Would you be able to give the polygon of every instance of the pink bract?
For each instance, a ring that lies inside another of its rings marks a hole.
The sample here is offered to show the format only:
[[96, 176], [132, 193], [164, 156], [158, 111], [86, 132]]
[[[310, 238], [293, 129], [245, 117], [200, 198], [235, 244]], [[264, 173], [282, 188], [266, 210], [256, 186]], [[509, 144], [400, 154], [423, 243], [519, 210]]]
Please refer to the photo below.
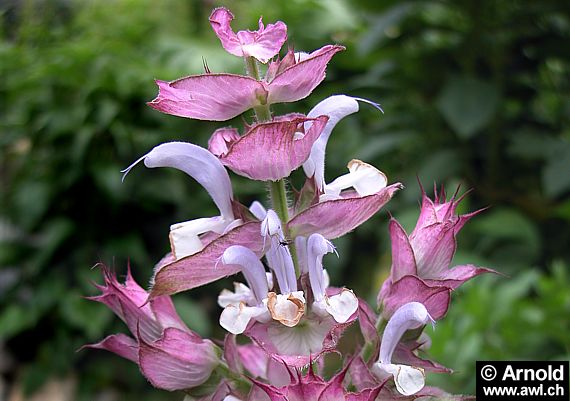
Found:
[[258, 81], [250, 77], [231, 74], [206, 74], [190, 76], [169, 82], [156, 80], [160, 92], [148, 105], [164, 113], [189, 118], [202, 120], [223, 121], [228, 120], [254, 107], [276, 103], [297, 101], [309, 95], [313, 90], [325, 77], [325, 70], [330, 59], [338, 52], [344, 50], [344, 46], [328, 45], [315, 51], [302, 60], [287, 67], [270, 82], [264, 81]]
[[232, 13], [225, 8], [221, 7], [215, 9], [210, 16], [209, 20], [212, 27], [221, 42], [224, 49], [235, 56], [244, 57], [253, 57], [263, 63], [265, 63], [278, 54], [282, 46], [287, 39], [287, 27], [283, 22], [279, 21], [274, 24], [269, 24], [265, 28], [260, 17], [259, 22], [259, 29], [256, 31], [240, 31], [236, 34], [231, 28], [230, 24], [234, 17]]
[[[289, 176], [292, 171], [300, 167], [308, 158], [313, 144], [318, 138], [325, 126], [328, 119], [325, 115], [312, 119], [294, 115], [287, 119], [271, 122], [258, 124], [249, 129], [247, 133], [240, 137], [236, 137], [226, 129], [219, 130], [214, 133], [210, 141], [210, 151], [218, 156], [222, 163], [236, 173], [251, 179], [266, 181], [270, 180], [275, 181]], [[309, 121], [313, 122], [311, 127], [305, 131], [303, 124]], [[227, 149], [222, 153], [221, 139], [224, 139]]]
[[194, 288], [217, 280], [224, 277], [238, 273], [240, 269], [238, 265], [226, 265], [217, 262], [227, 248], [233, 245], [240, 245], [245, 246], [253, 250], [259, 255], [263, 255], [263, 240], [260, 234], [260, 222], [249, 222], [231, 230], [208, 244], [202, 251], [157, 268], [155, 272], [151, 294], [152, 298], [162, 295], [169, 295]]

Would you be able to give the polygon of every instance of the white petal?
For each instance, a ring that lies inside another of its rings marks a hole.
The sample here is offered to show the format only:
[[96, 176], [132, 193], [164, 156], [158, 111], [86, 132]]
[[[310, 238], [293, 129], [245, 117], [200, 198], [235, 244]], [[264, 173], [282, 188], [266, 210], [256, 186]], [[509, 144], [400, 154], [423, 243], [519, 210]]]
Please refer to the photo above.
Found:
[[305, 319], [298, 325], [294, 327], [287, 327], [281, 324], [273, 324], [269, 326], [268, 331], [269, 337], [272, 341], [279, 354], [286, 355], [314, 355], [322, 350], [323, 342], [325, 338], [329, 333], [333, 323], [333, 319], [318, 319], [313, 314], [313, 319]]
[[244, 332], [251, 319], [264, 316], [263, 315], [268, 313], [266, 307], [262, 306], [251, 307], [247, 306], [243, 303], [237, 305], [233, 304], [227, 306], [221, 313], [219, 321], [220, 325], [229, 332], [233, 334], [240, 334]]
[[320, 301], [325, 298], [326, 286], [322, 261], [323, 256], [327, 253], [334, 252], [335, 249], [331, 242], [325, 239], [322, 235], [315, 233], [310, 236], [307, 242], [307, 253], [309, 276], [311, 287], [315, 301]]
[[218, 297], [218, 305], [223, 308], [231, 304], [238, 304], [243, 301], [246, 304], [250, 304], [255, 299], [251, 291], [247, 286], [242, 283], [234, 282], [234, 293], [226, 289], [223, 289]]
[[154, 148], [147, 154], [123, 171], [126, 175], [139, 161], [144, 160], [144, 165], [150, 168], [161, 167], [172, 167], [185, 172], [201, 184], [207, 191], [212, 198], [225, 220], [232, 221], [234, 218], [231, 202], [233, 198], [233, 194], [230, 179], [226, 170], [217, 157], [212, 154], [208, 150], [194, 144], [181, 142], [168, 142], [160, 145]]
[[261, 220], [265, 219], [267, 212], [263, 205], [259, 202], [255, 201], [250, 205], [249, 209], [252, 214], [259, 220]]
[[[355, 98], [343, 95], [335, 95], [325, 99], [318, 104], [309, 112], [307, 116], [312, 118], [324, 115], [328, 115], [329, 119], [325, 127], [317, 141], [313, 144], [309, 158], [302, 166], [307, 177], [315, 177], [317, 187], [321, 192], [325, 184], [324, 171], [326, 145], [333, 129], [340, 120], [345, 117], [358, 111], [359, 107], [358, 103]], [[305, 131], [313, 124], [309, 122], [305, 124]]]
[[425, 374], [422, 368], [404, 365], [394, 364], [388, 364], [376, 363], [373, 368], [374, 374], [381, 379], [387, 374], [389, 374], [393, 376], [396, 388], [401, 395], [409, 396], [417, 393], [425, 386]]
[[374, 194], [387, 186], [387, 179], [385, 174], [369, 164], [363, 162], [359, 160], [353, 159], [348, 164], [349, 173], [341, 176], [325, 186], [323, 196], [321, 196], [320, 201], [339, 198], [342, 190], [353, 187], [361, 197]]
[[238, 265], [240, 268], [258, 304], [261, 304], [263, 300], [267, 297], [268, 289], [268, 284], [266, 278], [265, 269], [255, 253], [248, 248], [239, 245], [235, 245], [227, 248], [224, 252], [221, 259], [224, 264], [229, 265]]
[[310, 57], [310, 53], [304, 52], [295, 52], [294, 55], [294, 57], [297, 63], [305, 60], [309, 58]]
[[261, 224], [261, 235], [265, 237], [270, 236], [278, 236], [279, 240], [283, 239], [284, 235], [283, 234], [281, 222], [276, 212], [271, 209], [268, 209], [265, 216]]
[[393, 353], [402, 336], [407, 330], [414, 329], [421, 327], [428, 323], [433, 321], [424, 305], [418, 302], [409, 302], [398, 308], [388, 322], [384, 331], [381, 342], [379, 363], [390, 364]]
[[[330, 277], [326, 269], [323, 268], [323, 273], [324, 287], [327, 288], [330, 286]], [[335, 253], [336, 253], [336, 248], [335, 251], [334, 249]]]
[[213, 231], [217, 233], [222, 234], [230, 222], [226, 221], [221, 217], [202, 218], [175, 224], [170, 227], [170, 234], [169, 234], [172, 252], [175, 258], [178, 259], [197, 253], [204, 247], [198, 235]]
[[355, 313], [358, 308], [358, 299], [352, 291], [348, 289], [343, 289], [341, 293], [330, 297], [326, 300], [325, 307], [326, 311], [339, 323], [344, 323]]
[[226, 226], [223, 231], [222, 234], [226, 234], [227, 233], [233, 229], [243, 224], [243, 221], [240, 219], [235, 219]]
[[271, 246], [266, 255], [267, 264], [275, 274], [280, 291], [285, 294], [297, 291], [297, 280], [293, 260], [288, 246], [281, 244], [280, 240], [274, 237], [271, 241]]
[[229, 395], [225, 397], [223, 401], [242, 401], [242, 400], [232, 395]]
[[278, 284], [282, 293], [289, 293], [297, 290], [297, 280], [293, 260], [288, 246], [282, 242], [285, 240], [282, 228], [282, 224], [277, 214], [270, 208], [261, 224], [261, 234], [264, 238], [264, 241], [270, 240], [270, 247], [265, 256], [269, 266], [275, 273]]

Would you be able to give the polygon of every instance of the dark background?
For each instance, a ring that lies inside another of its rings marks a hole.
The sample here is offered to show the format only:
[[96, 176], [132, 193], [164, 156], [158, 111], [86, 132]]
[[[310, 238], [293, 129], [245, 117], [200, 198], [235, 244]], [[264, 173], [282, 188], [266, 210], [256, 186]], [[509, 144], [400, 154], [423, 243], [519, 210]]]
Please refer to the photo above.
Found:
[[[378, 215], [351, 234], [334, 242], [341, 256], [324, 259], [335, 285], [345, 285], [372, 301], [389, 271], [388, 210], [410, 230], [417, 216], [420, 196], [416, 175], [428, 189], [436, 182], [451, 191], [474, 189], [461, 205], [462, 213], [489, 206], [461, 231], [455, 263], [470, 262], [496, 269], [509, 277], [480, 276], [455, 292], [449, 315], [436, 326], [430, 356], [457, 371], [453, 376], [431, 375], [427, 381], [455, 393], [475, 393], [475, 360], [568, 359], [570, 352], [570, 45], [570, 17], [568, 1], [379, 1], [375, 0], [191, 1], [116, 0], [112, 1], [1, 1], [0, 9], [0, 399], [21, 400], [36, 392], [37, 400], [179, 400], [183, 397], [153, 390], [133, 364], [100, 350], [75, 351], [82, 345], [126, 328], [103, 306], [81, 298], [95, 293], [90, 281], [100, 282], [100, 272], [90, 268], [101, 261], [124, 273], [129, 259], [135, 276], [145, 287], [154, 265], [168, 249], [169, 224], [217, 213], [205, 191], [181, 172], [137, 167], [122, 184], [120, 170], [156, 145], [167, 140], [186, 140], [205, 146], [212, 131], [224, 125], [243, 126], [241, 117], [227, 124], [196, 121], [161, 114], [144, 105], [157, 93], [153, 78], [168, 80], [202, 72], [204, 59], [213, 72], [243, 72], [242, 60], [224, 52], [207, 21], [212, 8], [225, 3], [236, 16], [234, 29], [256, 29], [259, 14], [267, 24], [282, 19], [289, 27], [289, 45], [308, 52], [328, 43], [342, 43], [348, 49], [332, 59], [325, 82], [301, 103], [274, 106], [274, 113], [304, 112], [330, 94], [344, 93], [381, 102], [385, 115], [366, 105], [337, 126], [327, 148], [327, 180], [340, 175], [352, 157], [370, 162], [406, 186]], [[174, 296], [181, 315], [199, 334], [221, 336], [215, 296], [232, 282], [228, 280]], [[232, 176], [235, 194], [244, 204], [267, 197], [264, 185]], [[299, 184], [302, 174], [296, 173], [292, 181]]]

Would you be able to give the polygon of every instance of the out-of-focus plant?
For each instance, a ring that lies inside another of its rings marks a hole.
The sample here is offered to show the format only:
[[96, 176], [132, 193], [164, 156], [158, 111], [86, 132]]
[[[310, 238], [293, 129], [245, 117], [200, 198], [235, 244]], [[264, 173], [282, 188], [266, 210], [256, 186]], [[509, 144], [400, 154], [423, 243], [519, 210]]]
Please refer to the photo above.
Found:
[[[119, 172], [138, 145], [169, 139], [172, 132], [196, 130], [192, 123], [165, 120], [148, 109], [142, 100], [151, 97], [153, 90], [147, 79], [154, 74], [179, 75], [192, 61], [201, 66], [202, 61], [188, 56], [188, 49], [194, 46], [214, 65], [216, 56], [202, 44], [186, 37], [191, 31], [200, 33], [200, 27], [189, 24], [197, 10], [178, 2], [171, 2], [166, 9], [150, 1], [141, 2], [123, 1], [107, 5], [102, 3], [22, 2], [5, 11], [3, 40], [0, 48], [1, 92], [1, 146], [0, 275], [0, 338], [15, 365], [8, 366], [10, 380], [20, 380], [26, 390], [33, 391], [50, 376], [68, 374], [73, 363], [93, 372], [91, 386], [118, 380], [112, 371], [100, 369], [75, 352], [87, 338], [96, 339], [111, 322], [111, 315], [82, 300], [81, 296], [91, 291], [88, 281], [98, 273], [90, 271], [85, 261], [113, 263], [115, 256], [128, 255], [132, 264], [149, 266], [164, 245], [154, 240], [161, 229], [169, 227], [163, 213], [177, 214], [176, 205], [191, 195], [178, 182], [179, 177], [149, 179], [158, 190], [143, 195], [145, 202], [131, 202], [131, 183], [121, 184]], [[182, 314], [191, 316], [197, 330], [205, 334], [211, 329], [202, 309], [189, 299], [181, 299]], [[146, 228], [137, 223], [144, 214], [150, 224]], [[173, 36], [174, 26], [180, 36]], [[122, 265], [126, 259], [116, 259]]]
[[[438, 344], [431, 348], [431, 353], [442, 361], [455, 368], [456, 372], [449, 380], [442, 377], [434, 377], [433, 380], [449, 390], [470, 388], [474, 391], [476, 374], [472, 360], [567, 360], [570, 353], [570, 321], [566, 317], [570, 312], [570, 278], [567, 265], [558, 261], [546, 272], [529, 269], [504, 282], [482, 279], [475, 285], [468, 285], [451, 309], [446, 321], [437, 326]], [[457, 336], [464, 341], [460, 354], [454, 347]]]

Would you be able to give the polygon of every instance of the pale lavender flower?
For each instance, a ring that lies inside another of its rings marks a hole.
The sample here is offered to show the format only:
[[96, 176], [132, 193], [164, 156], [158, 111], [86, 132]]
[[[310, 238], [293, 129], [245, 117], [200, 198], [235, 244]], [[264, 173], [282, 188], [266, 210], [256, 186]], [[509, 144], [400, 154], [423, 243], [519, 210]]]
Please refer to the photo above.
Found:
[[392, 363], [392, 357], [397, 346], [401, 338], [407, 330], [416, 329], [423, 327], [428, 323], [434, 323], [434, 321], [423, 304], [416, 302], [411, 302], [402, 306], [393, 314], [385, 328], [381, 343], [379, 360], [374, 365], [372, 371], [381, 381], [389, 376], [392, 376], [398, 392], [405, 396], [412, 395], [420, 391], [425, 386], [425, 374], [423, 369], [418, 367]]

